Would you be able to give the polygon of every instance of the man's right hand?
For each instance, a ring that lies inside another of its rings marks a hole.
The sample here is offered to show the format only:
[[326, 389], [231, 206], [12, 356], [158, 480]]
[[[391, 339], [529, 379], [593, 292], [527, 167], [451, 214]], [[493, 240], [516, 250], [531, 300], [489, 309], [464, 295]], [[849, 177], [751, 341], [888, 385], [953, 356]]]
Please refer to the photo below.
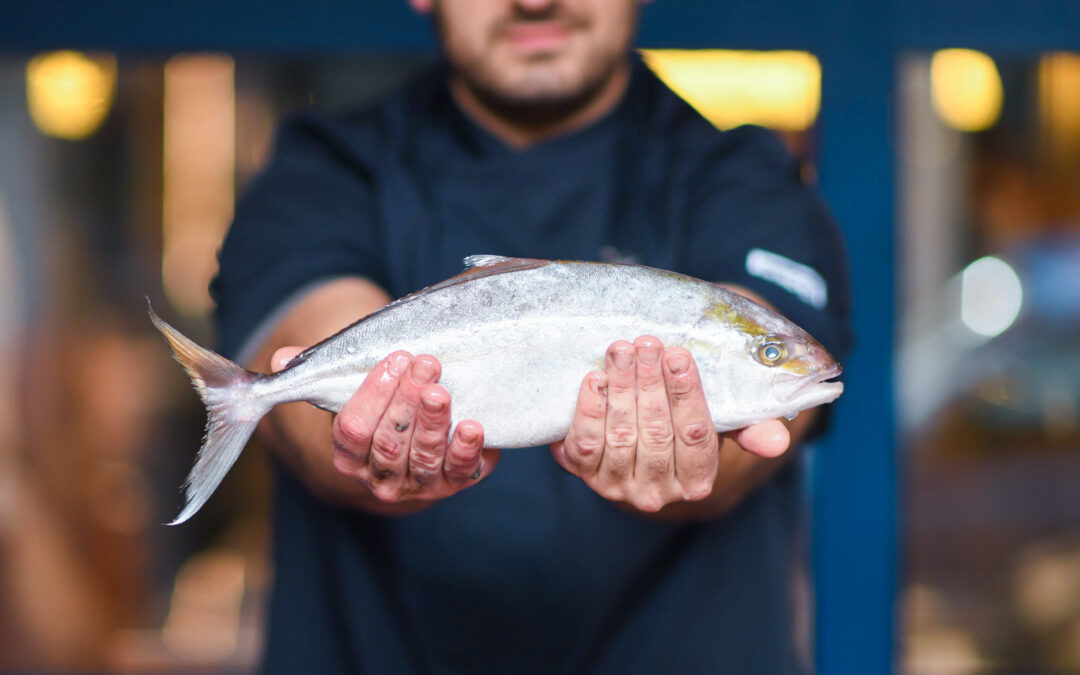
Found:
[[[388, 504], [419, 501], [429, 502], [447, 497], [475, 484], [490, 474], [498, 462], [499, 450], [483, 448], [483, 429], [479, 422], [468, 420], [460, 421], [450, 438], [451, 402], [449, 393], [437, 383], [441, 374], [441, 363], [431, 355], [412, 357], [408, 352], [398, 351], [388, 356], [373, 369], [360, 387], [334, 418], [331, 429], [333, 444], [333, 464], [337, 471], [362, 483], [378, 501]], [[282, 347], [274, 353], [270, 363], [274, 372], [282, 370], [303, 347]]]

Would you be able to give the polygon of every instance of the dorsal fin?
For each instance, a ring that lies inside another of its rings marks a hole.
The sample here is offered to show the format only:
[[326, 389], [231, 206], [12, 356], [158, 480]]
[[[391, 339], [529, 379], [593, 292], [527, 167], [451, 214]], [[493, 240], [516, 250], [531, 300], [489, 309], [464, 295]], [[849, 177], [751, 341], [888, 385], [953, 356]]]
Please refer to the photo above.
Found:
[[463, 261], [466, 269], [467, 270], [479, 267], [487, 267], [506, 262], [515, 259], [508, 257], [499, 255], [487, 254], [477, 254], [465, 257]]
[[466, 269], [459, 274], [437, 283], [413, 294], [422, 294], [457, 284], [471, 279], [484, 277], [500, 273], [530, 269], [545, 265], [552, 261], [542, 259], [518, 258], [495, 255], [469, 255], [464, 260]]

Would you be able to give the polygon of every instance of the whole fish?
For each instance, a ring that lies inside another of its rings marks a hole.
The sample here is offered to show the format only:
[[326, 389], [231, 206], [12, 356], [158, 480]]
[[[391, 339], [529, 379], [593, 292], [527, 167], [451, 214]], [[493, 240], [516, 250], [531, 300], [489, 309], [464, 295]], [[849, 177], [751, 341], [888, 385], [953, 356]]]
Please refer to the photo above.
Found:
[[175, 356], [189, 374], [208, 411], [206, 433], [198, 458], [186, 481], [186, 505], [172, 525], [188, 520], [207, 500], [241, 452], [260, 419], [278, 403], [301, 401], [337, 413], [381, 359], [398, 349], [435, 355], [443, 365], [440, 382], [452, 396], [452, 423], [471, 418], [483, 423], [486, 447], [513, 448], [547, 444], [564, 438], [570, 426], [581, 381], [589, 371], [603, 368], [606, 349], [614, 341], [651, 333], [667, 346], [680, 345], [688, 349], [697, 363], [716, 431], [732, 430], [768, 419], [793, 416], [801, 410], [832, 401], [843, 392], [843, 383], [830, 381], [841, 373], [841, 367], [813, 337], [785, 318], [721, 286], [676, 273], [635, 265], [469, 256], [464, 273], [393, 302], [298, 355], [282, 371], [267, 375], [250, 372], [189, 340], [150, 311], [152, 322], [167, 337]]

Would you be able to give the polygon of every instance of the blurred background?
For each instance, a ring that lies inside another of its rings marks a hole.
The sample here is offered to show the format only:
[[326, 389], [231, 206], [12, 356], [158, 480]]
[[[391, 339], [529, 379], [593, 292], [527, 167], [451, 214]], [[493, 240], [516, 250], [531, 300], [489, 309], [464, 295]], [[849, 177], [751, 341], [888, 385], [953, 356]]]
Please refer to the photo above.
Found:
[[[643, 20], [643, 56], [650, 67], [721, 129], [752, 122], [774, 128], [802, 163], [805, 178], [819, 182], [848, 237], [854, 275], [859, 342], [831, 439], [811, 456], [816, 535], [818, 662], [821, 672], [1080, 672], [1080, 47], [1076, 4], [1052, 2], [1018, 22], [998, 3], [973, 18], [931, 10], [918, 20], [884, 3], [861, 9], [831, 0], [812, 10], [803, 2], [773, 3], [763, 10], [708, 8], [689, 2], [652, 3]], [[261, 451], [248, 451], [198, 518], [181, 527], [164, 527], [181, 506], [179, 488], [202, 438], [203, 408], [146, 317], [146, 303], [201, 343], [213, 344], [207, 289], [236, 195], [265, 161], [278, 118], [308, 104], [340, 110], [374, 101], [433, 57], [427, 27], [400, 3], [318, 4], [292, 18], [251, 2], [218, 7], [162, 1], [156, 17], [113, 1], [90, 13], [53, 1], [18, 11], [0, 34], [0, 390], [0, 670], [144, 672], [249, 671], [257, 660], [263, 602], [272, 574], [267, 558], [268, 476]]]

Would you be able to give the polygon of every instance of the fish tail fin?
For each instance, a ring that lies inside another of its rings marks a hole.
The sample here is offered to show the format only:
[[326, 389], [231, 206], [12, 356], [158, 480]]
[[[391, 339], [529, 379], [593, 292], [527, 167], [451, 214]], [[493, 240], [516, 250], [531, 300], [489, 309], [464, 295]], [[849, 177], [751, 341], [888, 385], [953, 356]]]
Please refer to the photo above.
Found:
[[150, 307], [149, 312], [152, 322], [168, 341], [176, 360], [183, 366], [207, 409], [207, 420], [204, 438], [195, 463], [184, 483], [186, 502], [180, 514], [168, 524], [173, 525], [183, 523], [195, 514], [206, 502], [235, 462], [252, 434], [259, 421], [275, 403], [253, 394], [251, 385], [268, 377], [245, 370], [231, 361], [195, 343], [163, 320]]

